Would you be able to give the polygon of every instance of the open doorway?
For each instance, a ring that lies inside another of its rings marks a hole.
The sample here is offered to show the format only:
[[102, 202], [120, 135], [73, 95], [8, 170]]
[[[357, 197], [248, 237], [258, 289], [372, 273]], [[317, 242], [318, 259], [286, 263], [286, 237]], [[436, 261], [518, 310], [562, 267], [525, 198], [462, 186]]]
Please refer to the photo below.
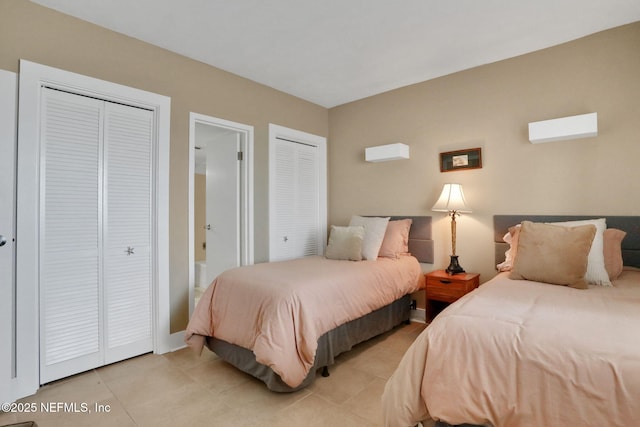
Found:
[[189, 218], [189, 258], [190, 262], [189, 275], [189, 311], [191, 315], [199, 296], [219, 273], [227, 269], [253, 263], [253, 127], [191, 112], [189, 144], [190, 153]]

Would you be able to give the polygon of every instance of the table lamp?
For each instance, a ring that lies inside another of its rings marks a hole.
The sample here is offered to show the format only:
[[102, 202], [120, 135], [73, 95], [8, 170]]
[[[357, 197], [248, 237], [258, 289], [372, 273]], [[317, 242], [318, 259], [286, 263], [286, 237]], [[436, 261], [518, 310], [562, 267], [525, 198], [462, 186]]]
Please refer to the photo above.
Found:
[[449, 184], [444, 184], [442, 192], [439, 198], [432, 208], [433, 211], [440, 212], [447, 212], [451, 219], [452, 253], [449, 265], [445, 271], [451, 275], [459, 273], [463, 273], [466, 271], [460, 266], [456, 252], [456, 216], [462, 213], [470, 213], [472, 212], [466, 203], [462, 189], [460, 184]]

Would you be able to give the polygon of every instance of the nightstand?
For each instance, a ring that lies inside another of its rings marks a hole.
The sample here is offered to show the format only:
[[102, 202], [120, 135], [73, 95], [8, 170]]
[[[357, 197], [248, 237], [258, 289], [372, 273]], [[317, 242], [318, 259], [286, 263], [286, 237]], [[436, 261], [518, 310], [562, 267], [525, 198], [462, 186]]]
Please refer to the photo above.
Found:
[[450, 275], [443, 270], [438, 270], [425, 274], [426, 282], [426, 320], [430, 322], [439, 312], [445, 306], [459, 299], [479, 286], [479, 274], [475, 273], [462, 273]]

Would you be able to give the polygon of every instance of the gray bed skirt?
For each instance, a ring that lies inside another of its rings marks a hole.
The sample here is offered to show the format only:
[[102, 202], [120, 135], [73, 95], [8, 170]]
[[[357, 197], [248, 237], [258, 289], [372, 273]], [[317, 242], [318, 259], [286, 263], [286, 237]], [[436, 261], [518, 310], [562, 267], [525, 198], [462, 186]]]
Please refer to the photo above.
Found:
[[207, 347], [221, 358], [237, 368], [263, 381], [270, 390], [278, 392], [292, 392], [303, 388], [311, 384], [315, 379], [317, 370], [332, 365], [339, 354], [351, 350], [355, 345], [388, 331], [401, 323], [409, 320], [411, 299], [409, 295], [405, 296], [384, 307], [366, 315], [342, 325], [322, 335], [319, 339], [314, 365], [305, 379], [299, 386], [293, 388], [284, 383], [281, 379], [271, 368], [257, 362], [252, 351], [213, 337], [207, 337]]

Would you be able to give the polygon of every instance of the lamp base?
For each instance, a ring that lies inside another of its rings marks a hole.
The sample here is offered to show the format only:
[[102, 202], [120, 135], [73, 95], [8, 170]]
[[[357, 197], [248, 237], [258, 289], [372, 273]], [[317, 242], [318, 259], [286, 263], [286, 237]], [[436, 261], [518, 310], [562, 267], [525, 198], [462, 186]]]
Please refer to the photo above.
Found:
[[454, 255], [450, 255], [450, 264], [445, 271], [449, 274], [452, 275], [460, 273], [465, 273], [465, 270], [459, 265], [458, 260], [458, 256]]

